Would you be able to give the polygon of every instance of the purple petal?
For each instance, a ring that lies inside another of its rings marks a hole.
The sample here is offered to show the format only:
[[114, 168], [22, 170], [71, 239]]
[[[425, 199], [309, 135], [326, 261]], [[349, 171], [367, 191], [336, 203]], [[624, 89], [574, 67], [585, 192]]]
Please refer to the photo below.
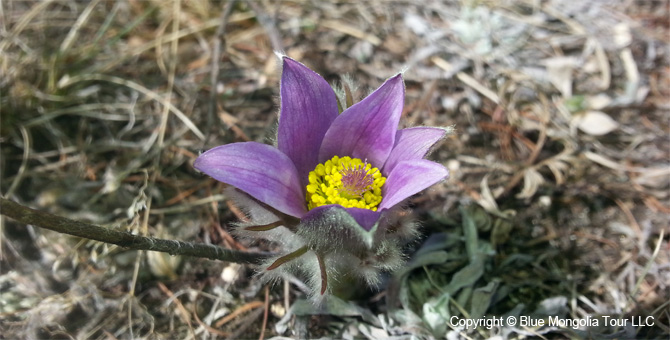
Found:
[[368, 209], [354, 208], [342, 208], [353, 217], [364, 230], [370, 231], [371, 229], [379, 219], [382, 213], [378, 211], [373, 211]]
[[387, 176], [399, 162], [405, 161], [422, 159], [433, 145], [446, 135], [446, 131], [442, 128], [424, 127], [416, 127], [399, 130], [397, 133], [394, 146], [381, 172]]
[[306, 205], [298, 175], [295, 167], [291, 160], [282, 152], [271, 146], [255, 142], [228, 144], [213, 148], [200, 155], [193, 164], [195, 168], [220, 181], [233, 186], [245, 192], [251, 196], [281, 212], [297, 217], [303, 216], [306, 211]]
[[321, 76], [295, 60], [283, 57], [283, 71], [280, 84], [280, 99], [281, 103], [278, 133], [278, 148], [292, 160], [296, 167], [302, 188], [308, 184], [308, 173], [313, 170], [317, 164], [318, 152], [327, 129], [339, 114], [335, 93], [329, 85]]
[[366, 160], [375, 167], [381, 167], [385, 162], [393, 146], [397, 129], [404, 104], [404, 84], [400, 74], [387, 80], [382, 86], [360, 102], [350, 107], [337, 117], [326, 133], [319, 154], [319, 161], [323, 162], [337, 155], [354, 157]]
[[382, 194], [383, 198], [379, 206], [379, 210], [388, 209], [401, 202], [407, 198], [423, 190], [445, 178], [449, 175], [448, 170], [440, 164], [427, 160], [414, 160], [397, 163], [393, 170], [389, 175], [384, 186]]

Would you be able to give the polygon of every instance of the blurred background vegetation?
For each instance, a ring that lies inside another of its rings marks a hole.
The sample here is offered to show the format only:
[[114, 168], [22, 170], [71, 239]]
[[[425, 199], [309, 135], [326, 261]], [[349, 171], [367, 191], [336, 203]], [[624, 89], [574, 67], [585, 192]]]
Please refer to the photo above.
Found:
[[[456, 126], [458, 132], [440, 144], [430, 157], [451, 169], [451, 179], [410, 200], [422, 227], [422, 238], [407, 246], [408, 265], [375, 290], [362, 293], [359, 300], [334, 304], [320, 310], [304, 301], [304, 285], [298, 276], [275, 286], [262, 286], [253, 276], [253, 269], [235, 264], [127, 250], [97, 242], [65, 236], [0, 218], [0, 338], [203, 338], [321, 337], [374, 339], [429, 338], [668, 338], [670, 299], [670, 154], [669, 3], [661, 0], [369, 1], [100, 1], [0, 1], [0, 191], [4, 197], [48, 212], [145, 235], [206, 243], [247, 251], [273, 251], [272, 241], [238, 241], [229, 234], [229, 224], [245, 216], [222, 194], [224, 185], [196, 172], [191, 165], [199, 152], [220, 144], [251, 140], [271, 143], [277, 120], [279, 76], [275, 49], [299, 60], [334, 83], [347, 73], [360, 85], [359, 99], [401, 69], [405, 71], [407, 97], [402, 125]], [[565, 328], [508, 326], [489, 329], [466, 330], [447, 324], [450, 316], [466, 317], [531, 315], [537, 318], [555, 315], [565, 318], [654, 316], [654, 326]]]

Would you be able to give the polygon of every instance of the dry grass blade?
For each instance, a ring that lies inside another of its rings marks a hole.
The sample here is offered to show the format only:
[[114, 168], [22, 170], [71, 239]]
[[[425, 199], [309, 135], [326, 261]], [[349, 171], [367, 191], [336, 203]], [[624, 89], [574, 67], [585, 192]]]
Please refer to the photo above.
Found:
[[631, 297], [635, 298], [639, 290], [640, 286], [645, 279], [651, 267], [654, 263], [658, 255], [662, 245], [665, 242], [663, 237], [664, 237], [665, 230], [661, 230], [659, 236], [658, 241], [652, 254], [640, 275], [631, 293]]
[[320, 22], [320, 25], [350, 35], [359, 39], [364, 40], [370, 43], [375, 46], [379, 46], [382, 42], [379, 38], [373, 35], [358, 29], [358, 28], [347, 25], [342, 22], [330, 20], [325, 20]]
[[16, 176], [7, 190], [5, 194], [6, 196], [11, 197], [21, 182], [26, 170], [28, 161], [30, 157], [31, 149], [31, 137], [27, 129], [23, 126], [19, 126], [20, 131], [23, 138], [23, 156], [21, 160], [21, 164], [18, 171]]
[[159, 102], [173, 113], [200, 139], [204, 140], [205, 136], [193, 122], [180, 110], [170, 102], [158, 94], [141, 85], [129, 80], [123, 79], [118, 77], [99, 74], [91, 74], [89, 75], [79, 75], [72, 77], [67, 77], [60, 80], [58, 84], [58, 88], [64, 88], [80, 82], [96, 80], [112, 82], [119, 85], [126, 86], [139, 92], [154, 100]]
[[47, 0], [34, 5], [28, 12], [23, 15], [13, 28], [12, 32], [10, 33], [8, 37], [0, 41], [0, 53], [2, 53], [22, 32], [26, 27], [33, 19], [44, 11], [49, 6], [55, 1], [53, 0]]
[[[497, 94], [491, 90], [487, 88], [481, 84], [475, 79], [469, 75], [463, 72], [456, 73], [457, 78], [467, 85], [471, 87], [495, 103], [500, 105], [500, 100]], [[431, 61], [435, 63], [439, 67], [448, 72], [452, 72], [453, 66], [445, 60], [439, 57], [431, 57]]]
[[196, 337], [195, 333], [192, 327], [190, 314], [183, 305], [180, 300], [174, 297], [174, 293], [167, 288], [164, 284], [159, 282], [158, 286], [160, 290], [164, 292], [168, 296], [169, 300], [174, 301], [178, 309], [181, 316], [182, 320], [188, 324], [189, 330], [194, 338]]
[[242, 314], [254, 309], [259, 308], [264, 306], [264, 303], [260, 301], [252, 301], [241, 306], [230, 314], [219, 320], [215, 323], [215, 327], [220, 328], [229, 322]]
[[68, 50], [74, 41], [77, 37], [79, 30], [85, 25], [91, 14], [94, 8], [99, 4], [100, 0], [95, 0], [90, 2], [87, 6], [82, 12], [77, 20], [74, 24], [61, 44], [59, 50], [61, 54]]

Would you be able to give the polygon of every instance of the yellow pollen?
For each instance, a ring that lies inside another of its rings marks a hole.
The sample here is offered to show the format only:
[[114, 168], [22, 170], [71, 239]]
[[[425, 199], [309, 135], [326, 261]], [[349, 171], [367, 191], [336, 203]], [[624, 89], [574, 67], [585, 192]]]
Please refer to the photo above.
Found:
[[308, 176], [309, 183], [306, 187], [308, 210], [319, 206], [331, 204], [339, 204], [346, 208], [362, 208], [376, 211], [378, 206], [382, 199], [381, 191], [386, 179], [377, 168], [357, 158], [333, 156], [335, 157], [317, 166]]

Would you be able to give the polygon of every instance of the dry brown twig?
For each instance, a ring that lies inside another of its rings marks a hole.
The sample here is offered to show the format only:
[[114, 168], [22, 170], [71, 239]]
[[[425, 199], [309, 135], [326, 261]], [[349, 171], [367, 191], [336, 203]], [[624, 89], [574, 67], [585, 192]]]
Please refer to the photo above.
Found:
[[192, 243], [182, 241], [161, 239], [136, 235], [129, 232], [118, 231], [96, 225], [73, 220], [60, 216], [29, 208], [4, 198], [0, 198], [0, 213], [19, 222], [66, 234], [98, 241], [117, 245], [126, 248], [136, 250], [144, 250], [164, 252], [174, 255], [181, 255], [248, 264], [258, 263], [270, 254], [244, 252], [224, 248], [213, 245]]

